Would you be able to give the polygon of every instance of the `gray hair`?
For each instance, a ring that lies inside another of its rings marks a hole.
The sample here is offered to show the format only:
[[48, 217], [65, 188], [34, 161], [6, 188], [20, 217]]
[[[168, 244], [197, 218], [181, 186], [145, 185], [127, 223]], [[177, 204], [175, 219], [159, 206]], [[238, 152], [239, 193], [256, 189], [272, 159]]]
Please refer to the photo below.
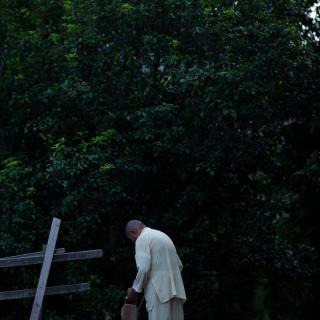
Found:
[[130, 220], [126, 225], [125, 229], [125, 233], [128, 234], [130, 231], [135, 230], [139, 230], [140, 228], [145, 226], [143, 222], [139, 220]]

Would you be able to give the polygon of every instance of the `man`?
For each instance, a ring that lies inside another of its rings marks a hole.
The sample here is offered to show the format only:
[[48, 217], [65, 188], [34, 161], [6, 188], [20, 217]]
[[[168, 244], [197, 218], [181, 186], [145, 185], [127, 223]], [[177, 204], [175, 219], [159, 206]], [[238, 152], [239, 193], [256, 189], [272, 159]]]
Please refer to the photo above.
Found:
[[184, 320], [183, 308], [183, 304], [186, 300], [186, 296], [181, 274], [182, 264], [177, 254], [176, 249], [171, 239], [163, 232], [146, 227], [140, 220], [130, 220], [127, 224], [125, 230], [126, 235], [131, 241], [135, 242], [135, 258], [138, 271], [132, 287], [128, 289], [127, 296], [128, 300], [135, 301], [140, 292], [144, 291], [149, 320]]

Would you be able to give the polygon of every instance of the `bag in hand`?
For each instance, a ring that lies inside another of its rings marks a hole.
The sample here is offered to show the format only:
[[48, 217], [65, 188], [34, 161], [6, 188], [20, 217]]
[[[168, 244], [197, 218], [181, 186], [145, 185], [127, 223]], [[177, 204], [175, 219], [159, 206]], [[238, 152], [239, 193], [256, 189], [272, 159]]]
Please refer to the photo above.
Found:
[[126, 303], [122, 306], [121, 311], [121, 320], [137, 320], [137, 309], [138, 309], [136, 304], [132, 304]]

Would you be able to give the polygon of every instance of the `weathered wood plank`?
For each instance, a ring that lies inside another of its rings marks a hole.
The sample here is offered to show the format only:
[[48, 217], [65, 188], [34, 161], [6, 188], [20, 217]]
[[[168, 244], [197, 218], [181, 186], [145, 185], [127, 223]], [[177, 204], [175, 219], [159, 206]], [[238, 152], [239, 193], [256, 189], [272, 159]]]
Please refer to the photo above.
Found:
[[30, 320], [39, 320], [39, 318], [42, 306], [44, 296], [46, 288], [48, 278], [52, 262], [55, 248], [58, 235], [60, 226], [61, 220], [56, 218], [53, 218], [52, 224], [46, 249], [43, 264], [41, 270], [40, 276], [34, 301], [30, 317]]
[[[40, 256], [44, 257], [44, 251], [36, 251], [38, 252], [34, 252], [23, 254], [12, 256], [4, 257], [0, 258], [0, 264], [3, 261], [8, 261], [12, 259], [18, 259], [27, 257]], [[57, 248], [56, 250], [55, 248], [54, 254], [58, 254], [65, 253], [65, 248]]]
[[55, 255], [53, 261], [56, 262], [63, 262], [68, 261], [81, 260], [97, 258], [103, 257], [103, 250], [101, 249], [94, 249], [96, 250], [91, 250], [72, 252], [61, 254], [59, 254]]
[[[91, 250], [63, 253], [57, 253], [53, 255], [53, 262], [60, 262], [78, 260], [91, 259], [95, 258], [99, 258], [103, 256], [103, 250], [99, 249]], [[28, 256], [10, 258], [6, 258], [0, 259], [0, 268], [31, 265], [40, 264], [43, 262], [44, 258], [43, 253], [42, 255]]]
[[[76, 293], [86, 291], [90, 289], [90, 287], [89, 283], [78, 283], [80, 284], [64, 285], [63, 285], [47, 287], [45, 291], [45, 295], [48, 296], [54, 295], [65, 294]], [[36, 292], [36, 288], [32, 289], [26, 289], [18, 290], [6, 291], [0, 292], [0, 301], [9, 300], [21, 299], [32, 298], [35, 296]]]

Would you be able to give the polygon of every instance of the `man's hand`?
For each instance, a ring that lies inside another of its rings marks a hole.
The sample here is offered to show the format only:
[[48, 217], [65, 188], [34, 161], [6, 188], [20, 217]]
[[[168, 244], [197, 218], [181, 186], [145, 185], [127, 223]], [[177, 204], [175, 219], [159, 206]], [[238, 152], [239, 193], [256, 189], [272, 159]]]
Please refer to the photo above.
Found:
[[137, 300], [138, 296], [137, 292], [132, 288], [128, 288], [127, 291], [127, 299], [130, 301], [135, 302]]

